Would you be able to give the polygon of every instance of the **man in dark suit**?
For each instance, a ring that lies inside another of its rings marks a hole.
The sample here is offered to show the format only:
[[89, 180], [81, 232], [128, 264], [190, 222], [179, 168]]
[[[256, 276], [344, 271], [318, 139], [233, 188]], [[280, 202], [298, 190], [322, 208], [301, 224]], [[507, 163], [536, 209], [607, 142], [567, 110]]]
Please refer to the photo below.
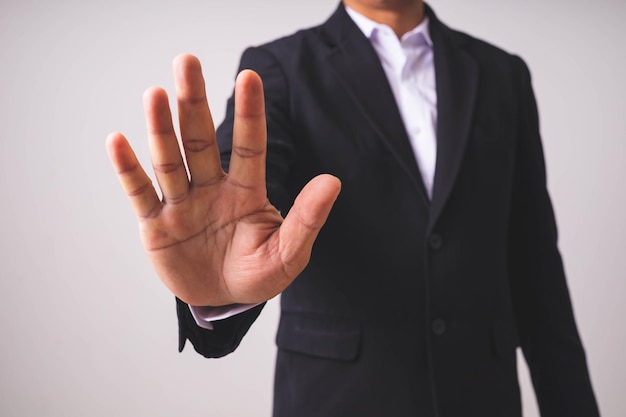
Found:
[[[244, 52], [240, 68], [258, 72], [242, 71], [217, 138], [227, 176], [221, 169], [198, 61], [188, 55], [177, 58], [175, 69], [182, 141], [191, 181], [178, 148], [164, 91], [153, 88], [145, 96], [152, 158], [164, 201], [160, 201], [122, 135], [113, 133], [107, 142], [111, 157], [139, 217], [143, 243], [161, 279], [177, 295], [181, 349], [188, 338], [197, 351], [210, 358], [232, 353], [260, 312], [265, 301], [282, 292], [275, 394], [274, 416], [521, 416], [515, 349], [522, 346], [543, 416], [594, 416], [598, 413], [557, 247], [555, 222], [547, 190], [536, 108], [528, 71], [521, 59], [445, 26], [420, 0], [345, 0], [325, 24]], [[399, 39], [427, 20], [426, 45], [431, 49], [436, 91], [432, 119], [436, 140], [434, 172], [423, 169], [423, 145], [413, 147], [412, 117], [379, 49], [355, 21], [361, 18], [390, 28]], [[192, 306], [227, 306], [231, 316], [207, 325]]]

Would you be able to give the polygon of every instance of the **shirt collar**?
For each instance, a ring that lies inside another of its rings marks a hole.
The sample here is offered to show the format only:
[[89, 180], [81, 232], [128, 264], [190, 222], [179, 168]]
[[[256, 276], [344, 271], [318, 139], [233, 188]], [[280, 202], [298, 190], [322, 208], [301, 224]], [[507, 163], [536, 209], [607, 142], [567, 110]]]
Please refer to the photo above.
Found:
[[[349, 7], [345, 6], [346, 11], [351, 18], [367, 38], [371, 40], [374, 35], [380, 28], [385, 27], [391, 30], [388, 26], [375, 21], [368, 18]], [[411, 30], [402, 36], [402, 40], [412, 37], [419, 34], [429, 47], [432, 47], [432, 40], [429, 31], [429, 20], [428, 16], [425, 16], [421, 23]]]

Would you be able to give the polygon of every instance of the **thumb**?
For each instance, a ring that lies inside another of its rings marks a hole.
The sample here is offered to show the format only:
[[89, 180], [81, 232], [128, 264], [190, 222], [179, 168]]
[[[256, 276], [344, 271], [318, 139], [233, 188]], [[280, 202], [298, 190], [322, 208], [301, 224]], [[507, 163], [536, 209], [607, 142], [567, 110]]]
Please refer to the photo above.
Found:
[[306, 184], [299, 194], [279, 230], [281, 260], [288, 275], [294, 277], [300, 273], [308, 263], [313, 244], [320, 230], [325, 223], [332, 207], [341, 189], [341, 183], [338, 178], [324, 173], [314, 178]]

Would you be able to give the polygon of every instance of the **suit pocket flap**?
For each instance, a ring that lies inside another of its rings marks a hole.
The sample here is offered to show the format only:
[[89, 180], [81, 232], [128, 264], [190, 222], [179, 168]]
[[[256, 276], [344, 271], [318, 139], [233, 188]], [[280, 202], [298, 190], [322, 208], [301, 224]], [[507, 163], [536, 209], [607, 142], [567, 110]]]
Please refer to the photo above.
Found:
[[276, 340], [279, 348], [285, 350], [322, 358], [349, 361], [356, 359], [360, 345], [360, 327], [357, 321], [344, 318], [288, 312], [282, 312]]

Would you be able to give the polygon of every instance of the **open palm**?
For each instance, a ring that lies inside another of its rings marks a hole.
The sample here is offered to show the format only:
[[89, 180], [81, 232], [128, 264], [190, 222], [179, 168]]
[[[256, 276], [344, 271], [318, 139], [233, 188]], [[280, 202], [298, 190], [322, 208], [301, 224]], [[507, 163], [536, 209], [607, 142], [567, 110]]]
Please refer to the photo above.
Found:
[[320, 175], [309, 182], [301, 192], [285, 219], [268, 201], [265, 180], [266, 130], [263, 90], [259, 76], [251, 71], [243, 71], [237, 78], [235, 90], [235, 114], [233, 130], [233, 147], [228, 175], [222, 170], [212, 119], [206, 98], [204, 81], [199, 61], [191, 55], [181, 55], [174, 60], [180, 131], [184, 153], [184, 160], [174, 130], [166, 92], [158, 87], [150, 89], [143, 95], [152, 163], [163, 198], [159, 199], [157, 193], [126, 139], [119, 133], [111, 133], [107, 139], [107, 149], [115, 170], [139, 220], [141, 238], [145, 249], [159, 277], [174, 294], [189, 304], [215, 306], [237, 303], [254, 303], [268, 300], [286, 288], [308, 263], [313, 243], [327, 217], [340, 189], [340, 181], [329, 175]]

